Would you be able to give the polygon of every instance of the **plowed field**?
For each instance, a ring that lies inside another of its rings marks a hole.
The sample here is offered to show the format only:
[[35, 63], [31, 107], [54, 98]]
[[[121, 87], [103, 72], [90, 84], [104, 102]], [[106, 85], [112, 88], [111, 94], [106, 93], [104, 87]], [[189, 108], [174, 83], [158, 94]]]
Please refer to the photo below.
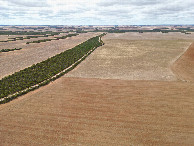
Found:
[[[178, 49], [179, 53], [172, 54], [167, 57], [167, 67], [176, 79], [172, 80], [156, 79], [158, 80], [136, 80], [87, 78], [69, 77], [63, 76], [50, 84], [3, 105], [0, 105], [0, 145], [91, 145], [165, 145], [184, 146], [193, 145], [194, 141], [194, 84], [193, 80], [194, 74], [194, 60], [193, 56], [194, 52], [194, 47], [193, 43], [181, 57], [178, 57], [183, 53], [186, 46], [184, 41], [183, 48]], [[75, 70], [77, 72], [80, 66], [87, 65], [89, 59], [96, 55], [97, 49], [83, 62], [74, 70], [68, 74], [72, 74]], [[191, 42], [191, 40], [185, 42], [188, 46]], [[107, 44], [99, 49], [105, 49]]]

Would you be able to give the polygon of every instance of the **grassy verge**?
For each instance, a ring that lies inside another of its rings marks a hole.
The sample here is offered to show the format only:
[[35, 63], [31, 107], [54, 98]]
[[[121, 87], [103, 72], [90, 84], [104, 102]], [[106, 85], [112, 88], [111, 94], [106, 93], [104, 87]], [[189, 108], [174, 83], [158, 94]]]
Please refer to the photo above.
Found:
[[97, 36], [90, 39], [69, 50], [65, 51], [46, 60], [31, 66], [25, 69], [8, 76], [0, 80], [0, 103], [5, 103], [19, 96], [27, 93], [49, 83], [49, 82], [54, 80], [58, 78], [68, 72], [74, 68], [83, 60], [96, 48], [103, 45], [101, 38], [104, 34]]

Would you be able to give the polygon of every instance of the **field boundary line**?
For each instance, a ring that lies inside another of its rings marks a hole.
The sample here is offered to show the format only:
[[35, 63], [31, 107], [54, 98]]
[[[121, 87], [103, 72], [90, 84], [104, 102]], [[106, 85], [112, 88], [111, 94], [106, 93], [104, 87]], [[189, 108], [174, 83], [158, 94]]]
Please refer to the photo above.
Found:
[[174, 69], [174, 65], [175, 65], [177, 61], [181, 59], [191, 46], [193, 43], [190, 43], [189, 47], [185, 48], [183, 52], [178, 56], [174, 59], [172, 61], [170, 64], [170, 68], [173, 73], [176, 77], [177, 79], [183, 82], [189, 82], [189, 81], [182, 79], [181, 79]]

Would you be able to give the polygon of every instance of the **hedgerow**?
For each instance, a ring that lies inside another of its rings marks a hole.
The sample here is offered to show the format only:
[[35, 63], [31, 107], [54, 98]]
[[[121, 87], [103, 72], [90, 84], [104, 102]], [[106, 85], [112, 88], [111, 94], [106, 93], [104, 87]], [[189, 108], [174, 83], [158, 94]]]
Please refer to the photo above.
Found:
[[96, 48], [103, 45], [101, 38], [104, 34], [97, 36], [90, 39], [69, 50], [65, 51], [37, 64], [32, 65], [32, 66], [20, 71], [6, 77], [0, 80], [0, 103], [5, 103], [21, 95], [28, 93], [28, 92], [47, 84], [51, 81], [52, 81], [58, 78], [74, 68], [83, 60]]
[[[45, 37], [54, 36], [55, 34], [54, 32], [53, 34], [43, 35], [27, 36], [23, 37], [18, 37], [8, 38], [8, 40], [0, 41], [1, 42], [6, 42], [15, 41], [27, 39], [36, 38]], [[55, 39], [51, 39], [49, 40], [53, 40]], [[45, 39], [48, 40], [50, 39]], [[29, 43], [28, 42], [28, 44], [29, 44]]]
[[31, 32], [23, 31], [0, 31], [0, 35], [48, 35], [46, 34], [54, 35], [58, 35], [62, 32], [54, 32], [50, 31], [40, 32], [29, 31]]
[[17, 50], [21, 50], [23, 48], [16, 48], [12, 49], [4, 49], [0, 50], [0, 52], [7, 52]]
[[65, 36], [59, 37], [55, 37], [55, 39], [46, 39], [34, 41], [28, 42], [26, 44], [34, 43], [38, 43], [50, 41], [54, 40], [65, 39], [68, 37], [76, 36], [79, 34], [75, 33], [77, 34], [69, 34]]

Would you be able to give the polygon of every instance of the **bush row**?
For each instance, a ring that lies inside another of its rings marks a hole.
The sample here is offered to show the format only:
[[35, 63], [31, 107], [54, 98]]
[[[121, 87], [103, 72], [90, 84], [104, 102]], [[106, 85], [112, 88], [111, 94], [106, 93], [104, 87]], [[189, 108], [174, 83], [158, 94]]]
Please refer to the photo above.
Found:
[[69, 34], [65, 36], [59, 37], [55, 37], [55, 39], [49, 39], [39, 40], [25, 43], [27, 44], [34, 43], [38, 43], [50, 41], [54, 40], [65, 39], [68, 37], [77, 36], [79, 34], [75, 33], [77, 34]]
[[13, 49], [4, 49], [0, 50], [0, 52], [7, 52], [17, 50], [21, 50], [23, 48], [17, 48]]
[[48, 35], [46, 34], [54, 35], [58, 35], [62, 32], [54, 32], [50, 31], [40, 32], [28, 31], [30, 32], [26, 31], [0, 31], [0, 35]]
[[53, 36], [56, 34], [54, 33], [55, 34], [41, 35], [32, 36], [20, 37], [8, 38], [8, 40], [2, 41], [0, 41], [1, 42], [5, 42], [14, 41], [28, 39], [35, 38], [44, 37]]
[[[49, 83], [49, 82], [54, 80], [58, 78], [74, 68], [74, 67], [87, 57], [83, 55], [85, 55], [88, 53], [89, 56], [91, 50], [100, 46], [102, 46], [103, 43], [101, 38], [99, 42], [99, 38], [106, 34], [102, 34], [102, 35], [97, 36], [90, 39], [69, 50], [65, 51], [46, 60], [31, 66], [25, 69], [8, 76], [0, 80], [0, 99], [6, 99], [1, 101], [0, 102], [1, 103], [5, 103], [17, 97], [26, 93]], [[8, 98], [4, 98], [4, 97], [8, 97], [9, 95], [13, 95]], [[65, 72], [61, 72], [66, 69], [67, 69]], [[71, 68], [67, 68], [73, 65]], [[79, 61], [77, 60], [82, 59]]]

